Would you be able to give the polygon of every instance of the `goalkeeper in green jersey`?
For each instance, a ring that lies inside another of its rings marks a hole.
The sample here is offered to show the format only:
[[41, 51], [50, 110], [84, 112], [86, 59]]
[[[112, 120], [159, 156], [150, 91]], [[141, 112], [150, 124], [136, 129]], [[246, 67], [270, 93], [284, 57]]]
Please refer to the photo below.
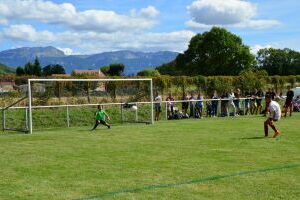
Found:
[[96, 121], [94, 126], [92, 130], [92, 131], [96, 129], [99, 124], [102, 124], [108, 127], [109, 129], [110, 127], [110, 123], [109, 125], [106, 121], [106, 119], [109, 120], [110, 120], [110, 119], [106, 112], [102, 109], [100, 105], [98, 105], [98, 109], [95, 114], [95, 117]]

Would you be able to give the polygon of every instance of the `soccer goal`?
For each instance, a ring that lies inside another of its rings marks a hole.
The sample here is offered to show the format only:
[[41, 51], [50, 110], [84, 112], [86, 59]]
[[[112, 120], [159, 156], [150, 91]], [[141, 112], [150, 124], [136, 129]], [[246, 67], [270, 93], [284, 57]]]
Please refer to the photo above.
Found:
[[152, 79], [28, 79], [28, 111], [26, 114], [28, 118], [28, 132], [31, 133], [35, 130], [50, 128], [55, 128], [81, 126], [92, 126], [94, 122], [94, 114], [99, 104], [111, 118], [110, 124], [131, 123], [141, 123], [154, 124], [153, 103], [153, 84]]

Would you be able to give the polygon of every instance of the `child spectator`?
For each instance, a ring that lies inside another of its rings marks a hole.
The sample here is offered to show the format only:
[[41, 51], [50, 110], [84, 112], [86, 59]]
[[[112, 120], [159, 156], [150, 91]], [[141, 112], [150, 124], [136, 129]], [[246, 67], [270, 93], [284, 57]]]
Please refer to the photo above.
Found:
[[174, 114], [174, 99], [171, 94], [170, 92], [167, 98], [166, 97], [167, 105], [167, 113], [168, 119], [172, 119]]

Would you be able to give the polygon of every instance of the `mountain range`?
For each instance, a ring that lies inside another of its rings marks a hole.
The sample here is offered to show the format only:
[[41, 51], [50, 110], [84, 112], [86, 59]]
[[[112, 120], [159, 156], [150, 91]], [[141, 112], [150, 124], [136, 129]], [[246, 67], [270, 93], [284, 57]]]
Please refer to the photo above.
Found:
[[154, 68], [164, 63], [167, 63], [175, 59], [178, 54], [177, 52], [166, 51], [152, 52], [138, 52], [126, 50], [120, 51], [109, 52], [105, 52], [97, 54], [87, 55], [66, 55], [63, 51], [51, 46], [46, 47], [25, 47], [14, 49], [6, 50], [0, 52], [0, 62], [8, 66], [15, 68], [19, 66], [24, 66], [26, 63], [31, 62], [37, 57], [43, 67], [50, 64], [58, 64], [63, 65], [67, 73], [71, 73], [75, 69], [99, 69], [100, 67], [115, 63], [121, 63], [125, 65], [125, 74], [128, 75], [135, 74], [143, 69]]

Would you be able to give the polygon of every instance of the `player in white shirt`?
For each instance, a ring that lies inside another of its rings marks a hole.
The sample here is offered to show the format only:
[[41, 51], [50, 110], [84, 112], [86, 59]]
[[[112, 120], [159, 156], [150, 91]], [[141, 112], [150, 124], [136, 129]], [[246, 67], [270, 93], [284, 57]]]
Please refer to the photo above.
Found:
[[273, 129], [275, 133], [273, 137], [274, 138], [275, 138], [280, 135], [281, 135], [281, 132], [275, 127], [274, 122], [280, 120], [281, 116], [281, 111], [280, 106], [275, 100], [274, 102], [268, 94], [265, 98], [266, 103], [269, 104], [269, 115], [268, 119], [264, 122], [264, 127], [265, 137], [268, 137], [268, 126], [269, 126]]
[[162, 98], [156, 91], [156, 94], [154, 100], [155, 104], [154, 102], [155, 110], [155, 121], [158, 121], [160, 119], [161, 107]]

